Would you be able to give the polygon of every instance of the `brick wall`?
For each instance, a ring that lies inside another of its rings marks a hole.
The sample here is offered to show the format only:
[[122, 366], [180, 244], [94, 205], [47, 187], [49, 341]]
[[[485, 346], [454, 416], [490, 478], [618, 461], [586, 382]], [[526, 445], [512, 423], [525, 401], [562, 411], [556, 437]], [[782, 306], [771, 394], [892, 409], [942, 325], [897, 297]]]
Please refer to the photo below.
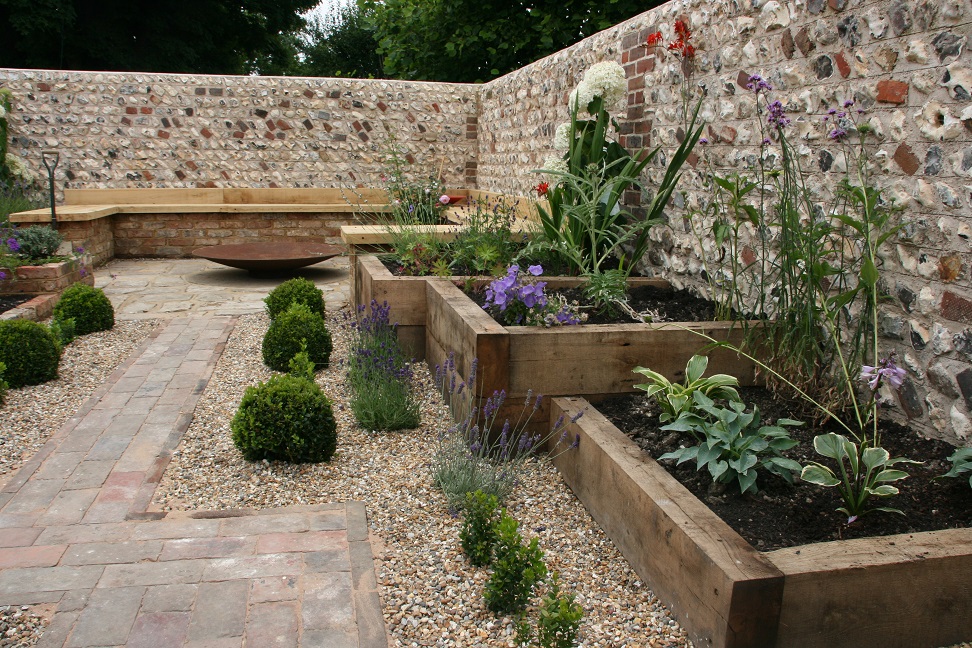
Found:
[[320, 214], [316, 213], [255, 213], [209, 214], [190, 213], [186, 214], [117, 214], [111, 217], [115, 257], [159, 256], [164, 257], [189, 257], [195, 248], [211, 245], [253, 243], [298, 239], [303, 242], [341, 245], [340, 225], [352, 224], [354, 215], [349, 213]]

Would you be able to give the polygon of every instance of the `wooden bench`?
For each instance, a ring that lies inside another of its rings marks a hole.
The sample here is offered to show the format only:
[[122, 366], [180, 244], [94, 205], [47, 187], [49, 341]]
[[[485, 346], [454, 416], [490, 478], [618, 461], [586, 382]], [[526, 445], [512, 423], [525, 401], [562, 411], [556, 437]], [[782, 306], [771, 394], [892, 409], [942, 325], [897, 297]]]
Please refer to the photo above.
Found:
[[[65, 189], [64, 204], [56, 207], [58, 227], [65, 239], [85, 248], [92, 255], [94, 263], [101, 264], [115, 257], [161, 256], [166, 257], [188, 257], [195, 248], [210, 245], [299, 239], [306, 242], [341, 244], [339, 227], [359, 221], [362, 214], [379, 215], [390, 210], [386, 191], [381, 189], [343, 188], [226, 188], [148, 189]], [[19, 226], [51, 222], [50, 208], [13, 213], [9, 220]], [[479, 197], [486, 192], [452, 190], [450, 195]]]

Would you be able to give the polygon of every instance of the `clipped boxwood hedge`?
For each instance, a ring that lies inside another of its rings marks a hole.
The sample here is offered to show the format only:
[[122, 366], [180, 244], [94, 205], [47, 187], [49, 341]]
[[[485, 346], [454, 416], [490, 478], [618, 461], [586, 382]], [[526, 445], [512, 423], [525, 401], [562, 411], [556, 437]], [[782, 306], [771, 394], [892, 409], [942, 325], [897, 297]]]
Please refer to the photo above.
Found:
[[278, 371], [288, 371], [290, 360], [303, 350], [316, 367], [328, 367], [332, 346], [331, 336], [321, 315], [311, 311], [304, 303], [295, 303], [272, 321], [263, 339], [262, 348], [263, 361], [269, 367]]
[[57, 377], [61, 351], [60, 344], [48, 327], [36, 322], [20, 319], [0, 321], [0, 361], [5, 367], [3, 378], [12, 389], [46, 382]]
[[98, 331], [110, 330], [114, 325], [114, 310], [110, 301], [101, 289], [95, 288], [83, 283], [78, 282], [73, 284], [64, 291], [53, 309], [53, 318], [58, 321], [74, 320], [74, 335], [83, 335]]

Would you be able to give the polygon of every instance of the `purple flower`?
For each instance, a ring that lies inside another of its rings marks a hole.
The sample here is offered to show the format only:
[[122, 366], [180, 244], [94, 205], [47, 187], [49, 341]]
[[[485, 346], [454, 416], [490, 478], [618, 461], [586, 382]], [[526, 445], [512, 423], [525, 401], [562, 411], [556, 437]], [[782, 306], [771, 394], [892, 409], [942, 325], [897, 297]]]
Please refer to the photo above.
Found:
[[880, 360], [877, 367], [866, 365], [862, 366], [861, 379], [867, 382], [869, 388], [873, 391], [877, 391], [881, 383], [886, 379], [893, 389], [898, 389], [902, 386], [904, 377], [906, 376], [906, 369], [896, 366], [895, 359], [896, 354], [893, 351], [888, 357]]
[[7, 279], [7, 275], [5, 272], [1, 271], [0, 272], [0, 280], [5, 280]]
[[541, 265], [532, 265], [528, 267], [528, 272], [533, 276], [539, 276], [543, 273], [543, 269]]
[[753, 75], [749, 77], [749, 83], [746, 84], [747, 89], [751, 90], [755, 93], [772, 90], [772, 87], [759, 75]]
[[438, 200], [440, 204], [444, 205], [448, 205], [449, 204], [451, 200], [448, 195], [441, 195]]
[[768, 115], [767, 122], [775, 126], [779, 130], [781, 130], [790, 124], [790, 119], [785, 116], [784, 108], [781, 102], [777, 100], [768, 105]]
[[847, 100], [842, 104], [845, 109], [850, 107], [854, 105], [855, 102], [852, 100]]
[[829, 133], [828, 137], [833, 140], [840, 141], [847, 136], [847, 132], [845, 129], [838, 127]]
[[19, 243], [16, 238], [12, 237], [7, 239], [6, 244], [10, 251], [15, 253], [19, 251], [21, 247]]
[[699, 139], [698, 142], [702, 144], [708, 144], [709, 142], [709, 140], [707, 138], [703, 137]]
[[78, 246], [75, 251], [76, 251], [77, 254], [84, 254], [85, 250], [84, 247], [80, 246]]

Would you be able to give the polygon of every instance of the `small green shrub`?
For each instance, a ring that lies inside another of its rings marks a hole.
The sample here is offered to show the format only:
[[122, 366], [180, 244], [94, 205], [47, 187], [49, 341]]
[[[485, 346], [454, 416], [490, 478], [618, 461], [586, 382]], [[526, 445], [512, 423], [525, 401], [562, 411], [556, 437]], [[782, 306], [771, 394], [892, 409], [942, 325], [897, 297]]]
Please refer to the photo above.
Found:
[[57, 231], [45, 226], [30, 226], [23, 228], [19, 228], [14, 231], [14, 235], [20, 247], [19, 254], [27, 260], [38, 260], [54, 256], [63, 240], [62, 236]]
[[315, 366], [307, 354], [306, 350], [302, 350], [291, 359], [288, 364], [288, 374], [293, 376], [305, 378], [314, 382]]
[[332, 346], [331, 336], [321, 315], [311, 311], [304, 303], [294, 303], [288, 309], [272, 320], [262, 342], [263, 361], [269, 367], [278, 371], [288, 371], [290, 360], [303, 350], [316, 367], [328, 367]]
[[101, 289], [95, 288], [79, 282], [67, 288], [62, 294], [53, 311], [54, 319], [63, 322], [69, 319], [74, 318], [75, 335], [85, 335], [93, 332], [109, 330], [114, 326], [114, 310], [110, 301]]
[[291, 375], [276, 375], [267, 382], [246, 389], [238, 410], [231, 422], [233, 442], [247, 460], [280, 460], [296, 463], [329, 461], [336, 450], [336, 425], [330, 400], [315, 383], [305, 378]]
[[465, 513], [460, 533], [460, 543], [473, 566], [484, 567], [491, 563], [493, 555], [493, 548], [496, 541], [496, 534], [497, 514], [501, 516], [503, 512], [499, 507], [499, 503], [496, 496], [477, 491], [473, 493], [467, 493], [466, 498]]
[[534, 537], [527, 546], [523, 544], [523, 539], [518, 530], [518, 522], [508, 515], [504, 514], [496, 525], [496, 542], [494, 546], [493, 572], [485, 585], [484, 596], [487, 607], [497, 615], [518, 612], [524, 609], [535, 586], [546, 577], [546, 566], [543, 560], [543, 553], [538, 546], [538, 540]]
[[0, 403], [1, 405], [4, 401], [8, 387], [7, 382], [3, 378], [4, 373], [6, 369], [4, 363], [0, 362]]
[[55, 337], [62, 348], [68, 345], [77, 337], [75, 320], [72, 316], [65, 319], [61, 319], [53, 318], [50, 327], [52, 333]]
[[60, 356], [60, 345], [47, 326], [32, 321], [18, 319], [12, 320], [0, 321], [0, 360], [5, 366], [4, 378], [11, 388], [17, 388], [27, 385], [39, 384], [56, 378]]
[[537, 645], [541, 648], [572, 648], [576, 647], [578, 631], [583, 614], [583, 608], [575, 602], [574, 594], [561, 595], [559, 583], [559, 575], [554, 573], [551, 586], [541, 601], [538, 610], [538, 616], [534, 629], [526, 618], [522, 619], [517, 626], [516, 641], [519, 646]]
[[304, 278], [294, 278], [284, 282], [271, 291], [264, 300], [266, 311], [270, 319], [274, 319], [287, 310], [293, 303], [304, 303], [312, 313], [320, 314], [324, 313], [325, 309], [322, 291], [310, 281]]

